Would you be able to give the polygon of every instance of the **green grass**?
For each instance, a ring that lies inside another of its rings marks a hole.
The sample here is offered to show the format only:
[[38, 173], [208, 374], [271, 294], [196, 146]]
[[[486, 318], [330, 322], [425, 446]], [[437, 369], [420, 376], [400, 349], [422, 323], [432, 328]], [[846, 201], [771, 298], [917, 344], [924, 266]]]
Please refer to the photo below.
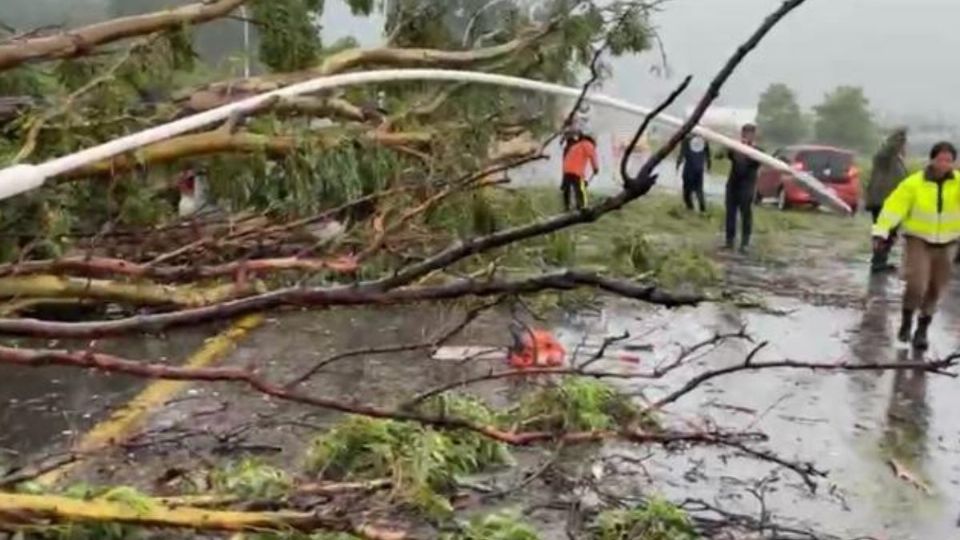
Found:
[[[625, 278], [652, 281], [667, 289], [699, 292], [713, 290], [723, 285], [724, 267], [730, 257], [722, 253], [724, 214], [721, 201], [711, 201], [705, 214], [687, 211], [678, 195], [656, 192], [635, 201], [619, 211], [605, 215], [600, 220], [516, 244], [459, 265], [456, 269], [465, 273], [479, 271], [495, 261], [500, 270], [513, 275], [575, 267]], [[754, 232], [749, 262], [774, 268], [809, 267], [863, 259], [869, 251], [869, 221], [863, 216], [850, 217], [803, 209], [782, 212], [770, 206], [759, 206], [754, 210]], [[530, 222], [562, 211], [559, 192], [550, 188], [525, 188], [511, 190], [493, 189], [442, 205], [427, 217], [431, 227], [448, 231], [462, 238], [483, 234]]]
[[[720, 278], [718, 250], [723, 241], [724, 213], [720, 201], [714, 201], [705, 215], [691, 212], [684, 207], [678, 195], [655, 193], [633, 202], [622, 210], [605, 216], [595, 223], [574, 228], [562, 241], [551, 237], [543, 247], [528, 243], [527, 261], [540, 260], [550, 265], [561, 259], [564, 266], [585, 266], [630, 276], [646, 275], [669, 289], [686, 285], [701, 288], [715, 286]], [[863, 216], [853, 218], [811, 210], [781, 211], [765, 206], [754, 208], [754, 257], [756, 262], [779, 266], [806, 262], [811, 249], [829, 248], [832, 257], [849, 258], [861, 255], [869, 251], [869, 224]], [[538, 215], [560, 212], [559, 198], [554, 190], [537, 190], [523, 193]], [[567, 245], [572, 237], [574, 246]], [[543, 251], [537, 256], [537, 247]]]

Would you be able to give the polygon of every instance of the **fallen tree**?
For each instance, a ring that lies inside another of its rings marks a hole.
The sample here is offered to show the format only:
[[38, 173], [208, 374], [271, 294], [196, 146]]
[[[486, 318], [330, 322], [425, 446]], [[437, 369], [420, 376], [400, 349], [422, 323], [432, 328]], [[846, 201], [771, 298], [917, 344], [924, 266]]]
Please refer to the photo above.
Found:
[[[582, 365], [491, 372], [424, 389], [393, 407], [313, 392], [305, 386], [329, 364], [363, 356], [434, 350], [472, 323], [478, 311], [543, 293], [584, 289], [672, 309], [718, 298], [703, 291], [671, 291], [644, 268], [643, 243], [625, 238], [629, 269], [578, 267], [576, 258], [563, 258], [576, 227], [605, 220], [646, 196], [657, 181], [657, 168], [691, 131], [739, 64], [781, 19], [805, 2], [790, 0], [781, 4], [721, 69], [682, 128], [673, 133], [635, 175], [627, 174], [627, 159], [653, 119], [687, 90], [688, 77], [639, 127], [621, 162], [622, 190], [580, 211], [557, 213], [556, 204], [538, 209], [536, 194], [509, 188], [509, 177], [517, 167], [541, 158], [556, 135], [561, 105], [545, 99], [459, 85], [437, 89], [411, 83], [392, 85], [378, 101], [363, 90], [278, 102], [212, 131], [185, 135], [145, 148], [136, 154], [90, 165], [22, 207], [40, 227], [21, 235], [0, 269], [0, 295], [42, 301], [58, 296], [174, 306], [114, 319], [65, 322], [13, 316], [22, 305], [0, 317], [0, 335], [63, 339], [95, 339], [126, 334], [167, 332], [268, 310], [444, 304], [490, 298], [449, 330], [416, 342], [357, 348], [332, 354], [289, 381], [272, 380], [257, 358], [248, 367], [194, 368], [104, 354], [97, 347], [52, 349], [0, 346], [0, 364], [24, 368], [57, 366], [139, 378], [232, 384], [271, 401], [337, 414], [305, 452], [307, 479], [349, 485], [388, 480], [388, 499], [317, 500], [297, 491], [284, 471], [267, 470], [253, 490], [201, 489], [204, 508], [193, 507], [182, 490], [163, 498], [140, 496], [138, 508], [99, 495], [77, 500], [57, 495], [0, 494], [0, 530], [76, 523], [239, 531], [329, 530], [373, 538], [405, 538], [409, 529], [367, 525], [367, 509], [377, 516], [412, 508], [454, 540], [494, 537], [453, 522], [463, 477], [489, 472], [508, 448], [554, 447], [554, 457], [516, 485], [519, 491], [556, 467], [560, 451], [607, 441], [675, 451], [702, 445], [793, 471], [811, 491], [826, 474], [811, 463], [785, 458], [763, 447], [765, 434], [687, 420], [680, 429], [665, 424], [672, 405], [716, 378], [767, 369], [837, 372], [909, 369], [951, 375], [956, 361], [871, 365], [755, 359], [761, 343], [740, 364], [700, 372], [643, 406], [602, 380], [658, 380], [691, 364], [690, 349], [671, 364], [628, 373], [590, 369], [608, 345]], [[122, 94], [136, 88], [124, 70], [176, 51], [171, 42], [129, 51], [123, 62], [83, 65], [95, 73], [63, 86], [80, 89], [44, 129], [12, 130], [18, 148], [28, 138], [38, 158], [60, 154], [176, 115], [182, 105], [199, 111], [294, 80], [375, 66], [475, 67], [558, 82], [587, 67], [593, 76], [583, 88], [584, 95], [599, 80], [605, 53], [641, 52], [651, 44], [649, 15], [656, 2], [548, 2], [543, 15], [523, 12], [513, 2], [491, 7], [428, 1], [430, 9], [388, 12], [390, 47], [325, 50], [302, 16], [278, 24], [259, 3], [255, 15], [265, 30], [261, 58], [275, 72], [243, 79], [207, 80], [148, 107]], [[257, 220], [227, 219], [217, 231], [172, 220], [171, 173], [197, 164], [211, 171], [211, 191]], [[462, 393], [474, 384], [532, 379], [545, 380], [506, 410], [497, 410]], [[124, 27], [127, 37], [165, 31], [173, 12], [102, 23], [97, 44], [107, 43]], [[689, 520], [677, 506], [665, 505], [677, 538], [692, 538], [711, 527], [749, 524], [762, 533], [771, 530], [766, 514], [754, 522], [737, 517], [723, 523]], [[443, 17], [464, 17], [468, 30], [479, 24], [492, 46], [464, 49], [471, 37], [424, 31]], [[160, 428], [141, 440], [114, 440], [119, 452], [154, 446], [158, 440], [211, 436], [210, 430]], [[26, 39], [19, 54], [24, 58], [83, 57], [90, 48], [43, 48]], [[344, 226], [339, 238], [293, 241], [295, 230], [329, 220]], [[317, 15], [316, 3], [285, 1], [277, 12]], [[192, 295], [200, 280], [212, 281], [223, 296]], [[328, 143], [314, 121], [326, 116], [336, 134]], [[216, 2], [191, 7], [194, 18], [231, 3]], [[57, 221], [58, 210], [85, 227], [78, 233]], [[589, 482], [554, 478], [569, 493]], [[38, 238], [66, 248], [37, 253]], [[9, 484], [26, 486], [31, 476], [20, 469]], [[266, 279], [266, 292], [245, 281], [251, 275]], [[626, 530], [636, 517], [615, 515]], [[598, 520], [570, 529], [593, 532]], [[659, 507], [645, 500], [636, 512]], [[146, 279], [179, 287], [144, 284]], [[568, 513], [585, 518], [579, 506]], [[124, 255], [112, 252], [124, 241]]]

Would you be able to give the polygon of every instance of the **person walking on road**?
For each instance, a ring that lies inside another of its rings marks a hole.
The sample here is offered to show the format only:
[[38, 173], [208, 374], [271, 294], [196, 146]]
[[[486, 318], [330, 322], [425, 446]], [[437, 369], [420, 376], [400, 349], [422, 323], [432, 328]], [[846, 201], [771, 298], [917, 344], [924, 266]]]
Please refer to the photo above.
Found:
[[562, 186], [564, 208], [568, 213], [571, 209], [571, 199], [575, 200], [577, 210], [582, 209], [586, 206], [586, 185], [588, 181], [586, 174], [587, 164], [591, 166], [593, 177], [599, 173], [596, 143], [593, 138], [577, 130], [571, 136], [564, 150]]
[[704, 192], [704, 180], [705, 172], [712, 170], [712, 161], [709, 144], [700, 135], [693, 135], [684, 139], [677, 157], [676, 166], [678, 170], [683, 165], [682, 176], [683, 199], [688, 210], [694, 210], [694, 196], [699, 204], [699, 211], [704, 214], [706, 210]]
[[[866, 208], [871, 214], [874, 224], [876, 223], [884, 203], [897, 186], [908, 175], [904, 160], [907, 137], [906, 128], [897, 128], [886, 140], [873, 158], [872, 169], [866, 195]], [[890, 232], [887, 242], [875, 243], [871, 261], [871, 272], [875, 273], [889, 271], [896, 268], [888, 262], [890, 252], [896, 239], [896, 229]]]
[[873, 228], [874, 245], [879, 248], [888, 242], [893, 230], [899, 225], [905, 238], [905, 274], [906, 286], [903, 294], [902, 317], [898, 338], [901, 342], [910, 343], [915, 314], [919, 311], [916, 332], [912, 336], [912, 345], [919, 350], [926, 350], [929, 345], [927, 334], [941, 295], [948, 283], [960, 233], [960, 178], [954, 168], [957, 157], [957, 149], [949, 141], [935, 144], [930, 153], [930, 162], [924, 169], [903, 179], [885, 202]]
[[[756, 182], [760, 163], [754, 159], [731, 149], [719, 157], [725, 157], [731, 161], [731, 167], [726, 186], [725, 195], [726, 249], [734, 249], [736, 235], [737, 215], [740, 215], [742, 231], [740, 248], [741, 252], [746, 252], [749, 246], [752, 232], [752, 212], [756, 189]], [[759, 149], [755, 143], [758, 128], [752, 124], [745, 124], [741, 130], [741, 143]]]

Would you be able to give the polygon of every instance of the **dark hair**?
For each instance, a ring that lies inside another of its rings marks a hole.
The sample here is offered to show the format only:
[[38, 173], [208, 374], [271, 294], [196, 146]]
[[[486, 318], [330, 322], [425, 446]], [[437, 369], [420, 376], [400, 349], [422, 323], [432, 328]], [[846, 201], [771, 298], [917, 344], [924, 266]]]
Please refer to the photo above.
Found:
[[951, 143], [946, 141], [942, 141], [935, 144], [932, 148], [930, 152], [930, 159], [933, 160], [942, 153], [949, 152], [952, 156], [955, 161], [958, 156], [957, 150], [955, 146]]
[[755, 124], [751, 123], [747, 123], [747, 124], [742, 125], [741, 132], [755, 132], [757, 131], [757, 127]]

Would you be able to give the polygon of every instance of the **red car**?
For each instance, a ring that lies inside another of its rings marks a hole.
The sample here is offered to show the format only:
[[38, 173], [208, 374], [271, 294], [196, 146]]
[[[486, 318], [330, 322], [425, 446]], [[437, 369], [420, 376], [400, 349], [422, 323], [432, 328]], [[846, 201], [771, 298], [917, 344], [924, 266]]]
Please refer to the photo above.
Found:
[[[797, 145], [783, 148], [776, 151], [773, 156], [797, 169], [808, 172], [826, 185], [855, 212], [858, 208], [861, 194], [860, 173], [854, 162], [855, 152], [833, 147], [813, 145]], [[781, 210], [801, 206], [818, 206], [816, 199], [789, 175], [764, 165], [758, 174], [756, 199], [758, 203], [765, 199], [775, 198]]]

